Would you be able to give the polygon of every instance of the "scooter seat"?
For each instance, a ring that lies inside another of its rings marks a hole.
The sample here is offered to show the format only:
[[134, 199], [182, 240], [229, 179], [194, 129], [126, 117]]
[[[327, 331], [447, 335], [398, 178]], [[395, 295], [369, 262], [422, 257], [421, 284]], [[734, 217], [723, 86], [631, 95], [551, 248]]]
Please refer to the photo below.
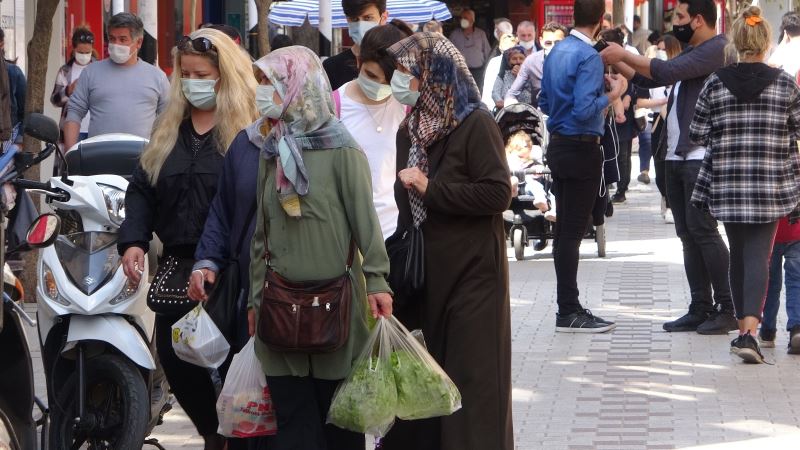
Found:
[[115, 133], [101, 135], [81, 141], [70, 149], [66, 154], [66, 159], [70, 174], [87, 176], [105, 174], [118, 175], [130, 180], [134, 170], [139, 162], [139, 158], [149, 140], [130, 134]]

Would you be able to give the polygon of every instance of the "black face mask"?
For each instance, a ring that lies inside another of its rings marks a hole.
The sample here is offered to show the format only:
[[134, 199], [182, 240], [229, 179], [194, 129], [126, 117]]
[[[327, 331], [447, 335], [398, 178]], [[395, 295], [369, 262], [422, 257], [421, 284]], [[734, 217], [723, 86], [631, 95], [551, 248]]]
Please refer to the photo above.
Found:
[[696, 31], [691, 28], [691, 22], [683, 25], [673, 25], [673, 34], [675, 38], [684, 43], [689, 43], [693, 36]]

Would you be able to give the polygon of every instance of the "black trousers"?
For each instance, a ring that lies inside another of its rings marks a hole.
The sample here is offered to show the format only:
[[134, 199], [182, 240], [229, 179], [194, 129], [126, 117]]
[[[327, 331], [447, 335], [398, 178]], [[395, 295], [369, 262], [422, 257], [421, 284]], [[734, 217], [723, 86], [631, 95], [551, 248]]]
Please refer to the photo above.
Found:
[[666, 161], [666, 182], [667, 196], [674, 216], [676, 232], [682, 243], [685, 269], [691, 295], [690, 311], [700, 313], [709, 313], [714, 309], [715, 303], [725, 310], [733, 311], [729, 278], [729, 252], [717, 228], [718, 223], [709, 213], [700, 210], [689, 203], [699, 172], [702, 161], [696, 159], [688, 161]]
[[172, 391], [181, 406], [187, 414], [201, 436], [217, 434], [218, 422], [216, 408], [216, 393], [208, 369], [188, 363], [177, 357], [171, 344], [171, 327], [182, 315], [177, 316], [157, 314], [155, 324], [156, 343], [158, 351], [158, 356]]
[[661, 160], [655, 159], [653, 164], [655, 172], [655, 183], [659, 191], [663, 197], [667, 198], [667, 208], [671, 208], [667, 194], [666, 189], [666, 160]]
[[485, 67], [479, 67], [477, 68], [470, 68], [468, 69], [472, 76], [482, 94], [482, 91], [484, 82], [485, 72]]
[[577, 274], [579, 258], [579, 247], [592, 218], [592, 211], [600, 193], [603, 154], [599, 144], [582, 142], [559, 138], [553, 138], [548, 145], [548, 163], [553, 176], [553, 193], [555, 194], [558, 217], [555, 227], [554, 260], [557, 282], [557, 299], [559, 314], [566, 315], [582, 310], [577, 285]]
[[736, 316], [740, 320], [748, 316], [757, 317], [760, 321], [767, 292], [769, 277], [769, 264], [778, 221], [760, 224], [724, 223], [730, 247], [730, 270], [731, 290]]
[[326, 423], [327, 416], [333, 395], [340, 382], [304, 377], [285, 376], [277, 377], [268, 376], [267, 381], [272, 397], [277, 419], [277, 435], [266, 437], [266, 447], [270, 450], [363, 450], [366, 444], [364, 435], [348, 431]]
[[621, 139], [619, 143], [619, 150], [618, 161], [620, 173], [620, 179], [617, 183], [616, 193], [620, 193], [624, 194], [628, 190], [631, 179], [632, 161], [631, 163], [632, 153], [632, 139]]

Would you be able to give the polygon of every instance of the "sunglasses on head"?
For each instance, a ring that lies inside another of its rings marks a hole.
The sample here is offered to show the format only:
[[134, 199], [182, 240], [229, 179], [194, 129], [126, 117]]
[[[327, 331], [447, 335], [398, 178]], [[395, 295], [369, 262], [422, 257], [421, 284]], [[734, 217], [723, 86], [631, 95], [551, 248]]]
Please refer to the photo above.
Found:
[[192, 49], [197, 52], [204, 53], [210, 51], [216, 51], [215, 47], [209, 39], [204, 37], [200, 37], [192, 39], [188, 36], [183, 36], [179, 41], [177, 45], [179, 50], [185, 51], [191, 48]]
[[91, 35], [79, 35], [76, 40], [79, 42], [84, 43], [88, 43], [93, 44], [94, 42], [94, 37]]

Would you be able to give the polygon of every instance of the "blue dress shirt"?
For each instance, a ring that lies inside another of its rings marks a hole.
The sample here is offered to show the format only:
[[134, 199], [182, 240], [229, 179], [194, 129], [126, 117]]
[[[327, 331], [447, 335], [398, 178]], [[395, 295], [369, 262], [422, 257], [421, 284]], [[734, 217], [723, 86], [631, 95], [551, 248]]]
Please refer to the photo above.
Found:
[[605, 94], [604, 75], [604, 65], [598, 52], [591, 46], [589, 38], [574, 30], [569, 36], [552, 49], [547, 58], [542, 79], [542, 86], [538, 106], [548, 116], [547, 127], [550, 132], [565, 135], [591, 135], [602, 136], [604, 132], [604, 110], [609, 104]]

